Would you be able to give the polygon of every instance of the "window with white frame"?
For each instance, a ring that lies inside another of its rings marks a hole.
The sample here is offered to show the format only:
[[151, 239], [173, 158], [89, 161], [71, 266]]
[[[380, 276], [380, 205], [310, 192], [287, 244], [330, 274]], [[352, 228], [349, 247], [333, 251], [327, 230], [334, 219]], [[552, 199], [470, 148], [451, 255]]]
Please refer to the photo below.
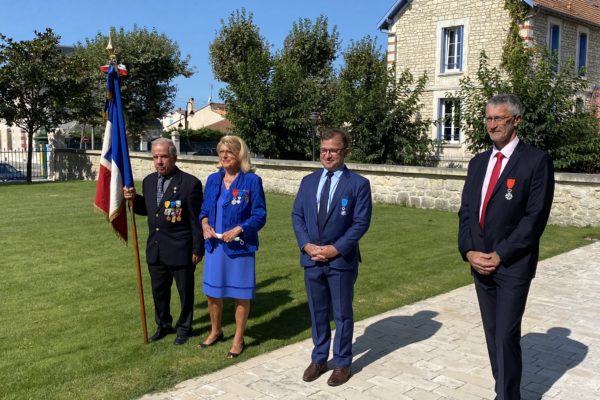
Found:
[[549, 23], [548, 40], [548, 49], [551, 54], [557, 59], [553, 67], [553, 72], [558, 72], [558, 63], [560, 59], [560, 42], [561, 28], [558, 23], [551, 22]]
[[441, 48], [442, 50], [441, 65], [440, 70], [442, 73], [447, 72], [457, 72], [462, 71], [463, 47], [463, 26], [457, 26], [442, 28], [442, 44]]
[[576, 66], [578, 73], [582, 76], [586, 76], [587, 63], [588, 43], [588, 30], [578, 30], [577, 49], [576, 62]]
[[460, 101], [457, 99], [443, 98], [439, 100], [439, 116], [438, 135], [438, 139], [451, 144], [460, 144]]

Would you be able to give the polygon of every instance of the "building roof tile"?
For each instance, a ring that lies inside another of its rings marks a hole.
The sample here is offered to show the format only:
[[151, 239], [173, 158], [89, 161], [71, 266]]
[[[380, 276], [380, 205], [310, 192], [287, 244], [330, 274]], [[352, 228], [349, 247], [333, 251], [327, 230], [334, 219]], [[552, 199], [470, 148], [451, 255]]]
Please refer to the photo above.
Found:
[[554, 11], [564, 15], [572, 17], [595, 25], [600, 26], [600, 0], [535, 0], [534, 2], [535, 6]]

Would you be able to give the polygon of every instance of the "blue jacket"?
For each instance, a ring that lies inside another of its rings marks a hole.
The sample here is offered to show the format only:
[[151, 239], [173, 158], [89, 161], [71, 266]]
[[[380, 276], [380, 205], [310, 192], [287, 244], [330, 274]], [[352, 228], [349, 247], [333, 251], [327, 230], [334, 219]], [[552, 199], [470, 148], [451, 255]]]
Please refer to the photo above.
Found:
[[300, 185], [294, 204], [292, 212], [292, 221], [295, 234], [300, 251], [300, 264], [304, 267], [310, 267], [318, 264], [302, 249], [308, 242], [317, 245], [333, 245], [341, 254], [324, 264], [336, 269], [349, 269], [356, 268], [360, 260], [359, 241], [369, 228], [372, 210], [372, 205], [370, 185], [368, 180], [345, 167], [330, 204], [322, 238], [319, 234], [317, 219], [317, 200], [316, 195], [323, 169], [318, 170], [304, 177]]
[[[266, 224], [266, 203], [261, 178], [253, 173], [245, 173], [241, 172], [232, 183], [229, 191], [225, 194], [227, 197], [222, 209], [223, 221], [223, 232], [227, 231], [237, 226], [241, 227], [244, 231], [240, 236], [241, 241], [233, 241], [224, 245], [225, 254], [234, 255], [253, 253], [259, 249], [258, 231]], [[200, 221], [206, 216], [210, 226], [215, 227], [216, 223], [217, 200], [220, 196], [223, 178], [225, 173], [224, 168], [210, 175], [207, 180], [204, 193], [204, 199], [200, 215]], [[205, 241], [205, 248], [207, 252], [212, 252], [218, 239], [212, 238]], [[233, 192], [237, 192], [237, 201], [232, 204]]]

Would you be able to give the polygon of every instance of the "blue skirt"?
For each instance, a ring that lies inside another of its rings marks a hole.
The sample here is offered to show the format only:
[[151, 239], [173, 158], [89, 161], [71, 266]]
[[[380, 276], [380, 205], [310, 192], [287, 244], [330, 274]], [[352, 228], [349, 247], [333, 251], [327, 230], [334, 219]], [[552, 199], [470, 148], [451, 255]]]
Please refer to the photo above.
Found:
[[[242, 255], [231, 256], [225, 253], [224, 248], [227, 244], [216, 238], [216, 245], [211, 253], [206, 252], [204, 262], [203, 289], [204, 294], [211, 297], [218, 298], [250, 299], [254, 298], [255, 286], [255, 257], [254, 253]], [[222, 214], [223, 205], [225, 196], [222, 194], [227, 190], [222, 186], [220, 195], [217, 201], [216, 226], [214, 228], [217, 233], [223, 233]]]

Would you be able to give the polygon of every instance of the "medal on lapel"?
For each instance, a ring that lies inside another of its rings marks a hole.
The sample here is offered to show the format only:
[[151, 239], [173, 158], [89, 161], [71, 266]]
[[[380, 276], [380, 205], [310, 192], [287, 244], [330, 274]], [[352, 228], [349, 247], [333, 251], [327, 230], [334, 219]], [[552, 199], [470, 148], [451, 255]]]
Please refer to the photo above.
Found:
[[348, 203], [348, 199], [346, 198], [342, 198], [341, 201], [341, 215], [344, 216], [347, 214], [346, 207]]
[[171, 221], [171, 210], [170, 206], [171, 202], [167, 200], [167, 201], [164, 202], [164, 209], [165, 207], [164, 214], [166, 216], [166, 221]]
[[507, 191], [505, 195], [505, 197], [507, 200], [511, 200], [513, 197], [512, 190], [516, 182], [517, 181], [513, 178], [509, 178], [506, 182]]
[[181, 220], [182, 211], [181, 204], [181, 200], [177, 200], [175, 201], [176, 211], [176, 219], [179, 223]]
[[232, 189], [232, 194], [233, 197], [230, 204], [235, 205], [239, 203], [238, 194], [239, 193], [238, 189]]

